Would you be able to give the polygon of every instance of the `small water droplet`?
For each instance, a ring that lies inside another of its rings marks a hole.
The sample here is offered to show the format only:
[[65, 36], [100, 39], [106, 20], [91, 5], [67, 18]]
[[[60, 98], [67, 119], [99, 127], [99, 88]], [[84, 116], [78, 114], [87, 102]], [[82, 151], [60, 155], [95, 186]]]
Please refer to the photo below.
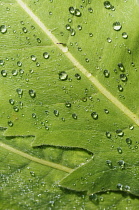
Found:
[[77, 116], [74, 112], [72, 115], [73, 119], [77, 119]]
[[12, 74], [13, 76], [17, 76], [18, 75], [18, 71], [16, 70], [12, 70]]
[[1, 73], [2, 76], [5, 77], [7, 76], [7, 71], [6, 70], [2, 70]]
[[129, 125], [129, 129], [132, 130], [134, 129], [134, 126], [133, 125]]
[[118, 163], [121, 169], [124, 169], [125, 167], [125, 162], [123, 160], [119, 160], [121, 161], [118, 161]]
[[129, 49], [127, 49], [128, 53], [131, 54], [131, 50]]
[[24, 33], [27, 33], [28, 31], [26, 27], [23, 27], [22, 30]]
[[112, 41], [112, 39], [108, 37], [107, 40], [108, 43], [111, 43]]
[[132, 144], [132, 140], [130, 138], [126, 138], [126, 142], [129, 146], [130, 145]]
[[32, 113], [32, 118], [36, 118], [36, 113]]
[[30, 91], [29, 89], [29, 95], [32, 97], [30, 98], [35, 98], [36, 96], [36, 92], [35, 91], [31, 89]]
[[91, 115], [94, 120], [97, 120], [98, 119], [98, 115], [97, 112], [92, 112]]
[[119, 190], [123, 190], [123, 185], [119, 183], [118, 182], [117, 187]]
[[43, 55], [44, 58], [47, 59], [51, 56], [47, 53], [49, 52], [44, 52]]
[[35, 62], [37, 59], [35, 55], [31, 55], [31, 60]]
[[124, 191], [130, 191], [130, 186], [126, 185], [125, 185], [124, 189], [126, 190]]
[[110, 160], [106, 160], [106, 164], [110, 167], [112, 167], [112, 161]]
[[122, 35], [123, 38], [126, 39], [128, 38], [128, 34], [125, 32], [123, 32]]
[[122, 63], [118, 63], [118, 68], [119, 66], [120, 71], [124, 72], [125, 70], [125, 69]]
[[58, 110], [54, 110], [54, 114], [57, 118], [59, 115], [59, 111]]
[[111, 133], [110, 132], [106, 132], [106, 136], [107, 138], [111, 138]]
[[49, 130], [49, 127], [47, 126], [44, 127], [46, 128], [44, 129]]
[[80, 17], [81, 15], [81, 13], [79, 9], [75, 9], [75, 16]]
[[68, 22], [71, 23], [72, 21], [71, 17], [70, 19], [69, 17]]
[[70, 102], [66, 102], [65, 105], [68, 109], [69, 108], [71, 107], [71, 103]]
[[89, 63], [89, 59], [87, 58], [85, 58], [85, 60], [88, 64]]
[[92, 37], [93, 37], [93, 33], [89, 33], [89, 36]]
[[15, 102], [14, 99], [9, 99], [9, 103], [12, 105], [14, 105]]
[[89, 197], [91, 200], [96, 202], [97, 200], [98, 202], [98, 198], [97, 194], [91, 194]]
[[17, 89], [16, 90], [16, 91], [21, 98], [23, 94], [23, 90], [19, 88]]
[[70, 14], [74, 15], [75, 14], [75, 10], [74, 7], [69, 7], [69, 10]]
[[6, 25], [1, 25], [0, 27], [0, 31], [3, 35], [4, 34], [7, 32], [7, 28]]
[[13, 107], [13, 108], [15, 112], [18, 112], [19, 110], [20, 109], [16, 106]]
[[105, 109], [104, 108], [104, 112], [107, 114], [109, 114], [109, 110]]
[[70, 33], [71, 36], [75, 36], [76, 32], [75, 30], [71, 28], [70, 31], [71, 35]]
[[64, 81], [68, 79], [68, 74], [64, 71], [63, 71], [59, 73], [59, 79], [62, 81]]
[[82, 49], [81, 47], [80, 47], [78, 47], [78, 51], [80, 51], [81, 53]]
[[40, 65], [40, 63], [38, 62], [36, 62], [36, 66], [39, 67]]
[[127, 80], [127, 76], [124, 74], [120, 74], [120, 77], [121, 81], [126, 82]]
[[122, 154], [122, 150], [119, 146], [117, 149], [117, 150], [119, 154]]
[[4, 60], [0, 60], [0, 66], [3, 66], [4, 64]]
[[70, 31], [71, 27], [68, 23], [66, 26], [66, 29]]
[[114, 22], [113, 24], [113, 28], [116, 32], [117, 31], [121, 30], [122, 26], [120, 23], [121, 22]]
[[111, 9], [111, 5], [112, 6], [110, 2], [109, 1], [105, 1], [104, 3], [104, 7], [107, 9]]
[[124, 132], [120, 129], [118, 129], [117, 131], [116, 129], [116, 133], [119, 137], [123, 137], [124, 136]]
[[78, 30], [82, 30], [82, 26], [80, 25], [77, 26]]
[[93, 13], [93, 9], [91, 8], [92, 7], [88, 8], [88, 11], [91, 13]]
[[118, 85], [118, 89], [121, 93], [123, 90], [123, 89], [122, 85]]
[[33, 176], [35, 176], [35, 172], [34, 171], [30, 171], [31, 176], [35, 177]]
[[80, 74], [76, 73], [75, 76], [77, 80], [81, 80], [81, 78]]
[[8, 121], [8, 124], [11, 128], [13, 126], [13, 122], [12, 121]]
[[36, 39], [38, 43], [41, 43], [41, 39], [39, 38]]
[[110, 74], [111, 73], [107, 70], [104, 70], [103, 73], [106, 78], [109, 78]]
[[17, 66], [21, 67], [22, 66], [22, 62], [20, 61], [18, 61], [17, 64]]

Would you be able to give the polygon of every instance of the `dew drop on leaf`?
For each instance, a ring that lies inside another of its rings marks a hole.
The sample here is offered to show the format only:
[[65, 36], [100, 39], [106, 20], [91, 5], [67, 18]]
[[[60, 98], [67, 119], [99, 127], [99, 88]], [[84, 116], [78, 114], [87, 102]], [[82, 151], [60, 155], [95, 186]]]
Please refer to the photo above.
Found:
[[8, 121], [8, 124], [11, 128], [13, 126], [13, 122], [12, 121]]
[[0, 28], [0, 32], [3, 34], [5, 34], [7, 31], [6, 25], [1, 25]]
[[34, 113], [32, 113], [32, 118], [36, 118], [36, 114]]
[[127, 80], [127, 76], [124, 74], [120, 74], [120, 77], [121, 81], [126, 82]]
[[32, 97], [30, 98], [35, 98], [36, 96], [36, 92], [35, 91], [31, 89], [30, 91], [29, 89], [29, 95]]
[[108, 43], [111, 43], [112, 41], [112, 39], [108, 37], [107, 40]]
[[126, 191], [130, 191], [130, 186], [126, 185], [124, 187], [125, 192]]
[[132, 140], [130, 138], [126, 138], [126, 142], [129, 146], [130, 145], [132, 144]]
[[18, 61], [17, 64], [18, 67], [21, 67], [22, 66], [22, 62], [20, 61]]
[[18, 71], [16, 70], [12, 70], [12, 74], [13, 76], [17, 76], [18, 75]]
[[62, 81], [64, 81], [68, 79], [68, 74], [64, 71], [63, 71], [59, 73], [59, 79]]
[[106, 164], [110, 167], [112, 167], [112, 161], [110, 160], [106, 160]]
[[40, 63], [38, 62], [36, 62], [36, 66], [39, 67], [40, 65]]
[[134, 129], [134, 126], [133, 125], [129, 125], [129, 129], [132, 130]]
[[123, 137], [124, 136], [124, 132], [120, 129], [118, 129], [117, 131], [116, 129], [116, 133], [119, 137]]
[[69, 108], [71, 107], [71, 103], [70, 102], [66, 102], [65, 105], [68, 109]]
[[117, 189], [122, 190], [123, 190], [123, 185], [119, 183], [117, 185]]
[[110, 74], [111, 73], [107, 70], [104, 70], [103, 73], [106, 78], [109, 78]]
[[37, 59], [35, 55], [31, 55], [31, 60], [35, 62]]
[[38, 43], [41, 43], [41, 39], [39, 38], [36, 39]]
[[4, 64], [4, 60], [0, 60], [0, 66], [3, 66]]
[[109, 110], [105, 109], [104, 108], [104, 112], [107, 114], [109, 114]]
[[80, 25], [77, 26], [77, 27], [79, 31], [82, 30], [82, 26]]
[[111, 9], [111, 3], [108, 1], [104, 1], [104, 7], [107, 9]]
[[73, 119], [77, 119], [77, 116], [74, 112], [72, 115]]
[[119, 66], [120, 71], [124, 72], [125, 70], [125, 69], [122, 63], [118, 63], [118, 68]]
[[12, 105], [14, 105], [15, 102], [14, 99], [9, 99], [9, 103]]
[[47, 126], [44, 127], [46, 128], [44, 129], [49, 130], [49, 127]]
[[59, 111], [58, 110], [54, 110], [54, 114], [57, 118], [59, 115]]
[[91, 115], [94, 120], [97, 120], [98, 119], [98, 115], [97, 112], [92, 112]]
[[120, 168], [124, 169], [125, 167], [125, 162], [123, 160], [119, 160], [121, 161], [118, 161], [118, 163], [120, 167]]
[[16, 106], [14, 106], [13, 109], [16, 113], [17, 112], [19, 111], [19, 108]]
[[69, 17], [68, 22], [71, 23], [72, 21], [71, 17], [70, 19]]
[[75, 77], [77, 80], [81, 80], [81, 78], [80, 74], [76, 73], [75, 76]]
[[92, 194], [89, 196], [90, 200], [95, 201], [95, 202], [98, 201], [98, 197], [97, 194]]
[[72, 29], [71, 28], [71, 27], [68, 23], [66, 26], [67, 31], [68, 30]]
[[19, 69], [19, 71], [20, 75], [24, 74], [24, 70], [23, 69]]
[[74, 7], [69, 7], [69, 10], [70, 14], [74, 15], [75, 14], [75, 10]]
[[24, 33], [27, 33], [28, 31], [26, 27], [23, 27], [22, 30]]
[[17, 89], [16, 90], [16, 91], [21, 98], [23, 94], [23, 90], [19, 88]]
[[117, 149], [117, 150], [119, 154], [122, 154], [122, 150], [119, 146]]
[[121, 30], [122, 26], [120, 23], [121, 22], [114, 22], [113, 24], [113, 28], [116, 32], [117, 31]]
[[87, 58], [85, 58], [85, 60], [88, 64], [89, 63], [89, 59]]
[[123, 38], [126, 39], [128, 38], [128, 34], [125, 32], [123, 32], [122, 35]]
[[91, 13], [93, 13], [93, 9], [91, 8], [92, 7], [88, 8], [88, 11]]
[[51, 56], [47, 53], [49, 52], [44, 52], [43, 55], [44, 58], [47, 59]]
[[76, 32], [74, 29], [70, 29], [71, 36], [75, 36]]
[[89, 36], [92, 37], [93, 37], [93, 33], [89, 33]]
[[79, 9], [75, 9], [75, 16], [80, 17], [81, 15], [81, 13]]
[[106, 137], [109, 138], [111, 138], [111, 133], [107, 131], [106, 133]]
[[6, 70], [2, 70], [1, 73], [2, 76], [5, 77], [7, 76], [7, 71]]
[[121, 93], [123, 90], [123, 89], [122, 85], [118, 85], [118, 89]]

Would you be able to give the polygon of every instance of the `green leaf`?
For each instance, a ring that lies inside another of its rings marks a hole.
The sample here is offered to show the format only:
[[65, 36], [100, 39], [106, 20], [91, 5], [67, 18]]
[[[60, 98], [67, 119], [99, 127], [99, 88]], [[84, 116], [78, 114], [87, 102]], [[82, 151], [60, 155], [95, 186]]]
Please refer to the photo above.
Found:
[[[138, 70], [139, 66], [138, 57], [138, 28], [139, 8], [138, 1], [111, 1], [110, 6], [108, 1], [68, 1], [64, 3], [60, 0], [54, 1], [27, 1], [16, 0], [11, 4], [7, 1], [2, 1], [1, 24], [0, 28], [1, 34], [1, 55], [0, 62], [1, 66], [0, 89], [1, 101], [0, 108], [1, 112], [0, 125], [4, 130], [1, 136], [2, 160], [10, 150], [10, 157], [6, 161], [3, 166], [11, 159], [12, 170], [5, 169], [5, 174], [9, 174], [18, 169], [28, 165], [31, 160], [33, 171], [37, 171], [37, 183], [44, 177], [49, 179], [44, 171], [46, 167], [49, 174], [52, 169], [51, 183], [46, 186], [53, 189], [48, 194], [59, 192], [64, 197], [60, 199], [63, 203], [69, 195], [62, 191], [63, 188], [71, 190], [71, 199], [69, 203], [73, 202], [76, 196], [80, 208], [85, 198], [85, 205], [89, 210], [91, 204], [109, 208], [114, 202], [111, 197], [115, 196], [117, 208], [129, 205], [121, 195], [131, 194], [139, 197], [139, 185], [138, 181], [139, 173], [138, 137], [139, 133], [138, 102]], [[26, 180], [27, 167], [22, 172], [22, 179], [18, 178], [19, 182], [18, 189]], [[102, 198], [97, 196], [103, 193], [107, 200], [103, 205], [99, 204]], [[38, 193], [36, 185], [32, 188], [27, 184], [33, 193]], [[18, 194], [18, 190], [11, 189], [11, 193]], [[10, 186], [16, 181], [15, 177], [10, 182]], [[40, 154], [49, 152], [50, 157]], [[21, 157], [16, 167], [14, 162]], [[76, 195], [77, 191], [82, 194], [80, 198]], [[44, 201], [40, 197], [41, 209]], [[113, 192], [108, 196], [104, 193]], [[53, 181], [57, 186], [52, 187]], [[58, 174], [55, 178], [55, 169]], [[22, 141], [26, 141], [24, 147]], [[66, 154], [64, 158], [60, 154]], [[34, 154], [37, 150], [39, 155]], [[56, 159], [58, 163], [54, 164]], [[136, 198], [134, 201], [136, 206]]]

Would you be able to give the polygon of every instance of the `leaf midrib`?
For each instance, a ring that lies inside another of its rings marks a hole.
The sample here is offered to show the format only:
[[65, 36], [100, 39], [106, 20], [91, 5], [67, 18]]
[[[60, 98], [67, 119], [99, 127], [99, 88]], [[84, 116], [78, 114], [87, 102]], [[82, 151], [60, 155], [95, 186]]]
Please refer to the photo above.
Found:
[[58, 45], [59, 41], [44, 24], [31, 10], [22, 0], [16, 0], [17, 2], [22, 8], [33, 20], [45, 33], [51, 40], [54, 44], [54, 45], [58, 47], [73, 64], [75, 66], [79, 69], [82, 74], [84, 74], [91, 83], [96, 86], [97, 89], [111, 102], [120, 110], [127, 116], [136, 124], [139, 126], [139, 119], [137, 115], [132, 112], [115, 97], [95, 78], [92, 74], [87, 71], [84, 66], [80, 64], [78, 60], [69, 52], [68, 53], [68, 48], [63, 46], [64, 45]]

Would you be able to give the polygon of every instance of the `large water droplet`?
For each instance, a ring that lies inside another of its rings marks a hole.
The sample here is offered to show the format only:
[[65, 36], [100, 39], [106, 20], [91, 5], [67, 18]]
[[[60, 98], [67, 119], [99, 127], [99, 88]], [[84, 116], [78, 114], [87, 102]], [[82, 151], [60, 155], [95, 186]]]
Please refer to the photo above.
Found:
[[79, 9], [75, 9], [75, 16], [80, 17], [81, 15], [81, 13]]
[[91, 115], [94, 120], [97, 120], [98, 119], [98, 115], [97, 112], [92, 112]]
[[54, 114], [57, 118], [59, 115], [59, 111], [58, 110], [54, 110]]
[[69, 10], [70, 14], [74, 15], [75, 14], [75, 10], [74, 7], [69, 7]]
[[106, 78], [109, 78], [110, 74], [111, 73], [107, 70], [104, 70], [103, 73]]
[[63, 71], [59, 73], [59, 79], [62, 81], [64, 81], [68, 79], [68, 74], [64, 71]]
[[7, 32], [7, 30], [6, 25], [1, 25], [0, 28], [0, 32], [3, 34]]
[[121, 30], [122, 26], [120, 23], [121, 22], [114, 22], [113, 24], [113, 28], [116, 32], [117, 31]]
[[47, 59], [51, 56], [47, 53], [49, 52], [44, 52], [43, 55], [44, 58]]
[[35, 91], [31, 89], [30, 91], [29, 89], [29, 95], [32, 97], [30, 98], [35, 98], [36, 96], [36, 92]]
[[127, 80], [127, 76], [124, 74], [120, 74], [120, 77], [121, 81], [126, 82]]
[[2, 70], [1, 73], [2, 76], [5, 77], [7, 76], [7, 71], [6, 70]]

